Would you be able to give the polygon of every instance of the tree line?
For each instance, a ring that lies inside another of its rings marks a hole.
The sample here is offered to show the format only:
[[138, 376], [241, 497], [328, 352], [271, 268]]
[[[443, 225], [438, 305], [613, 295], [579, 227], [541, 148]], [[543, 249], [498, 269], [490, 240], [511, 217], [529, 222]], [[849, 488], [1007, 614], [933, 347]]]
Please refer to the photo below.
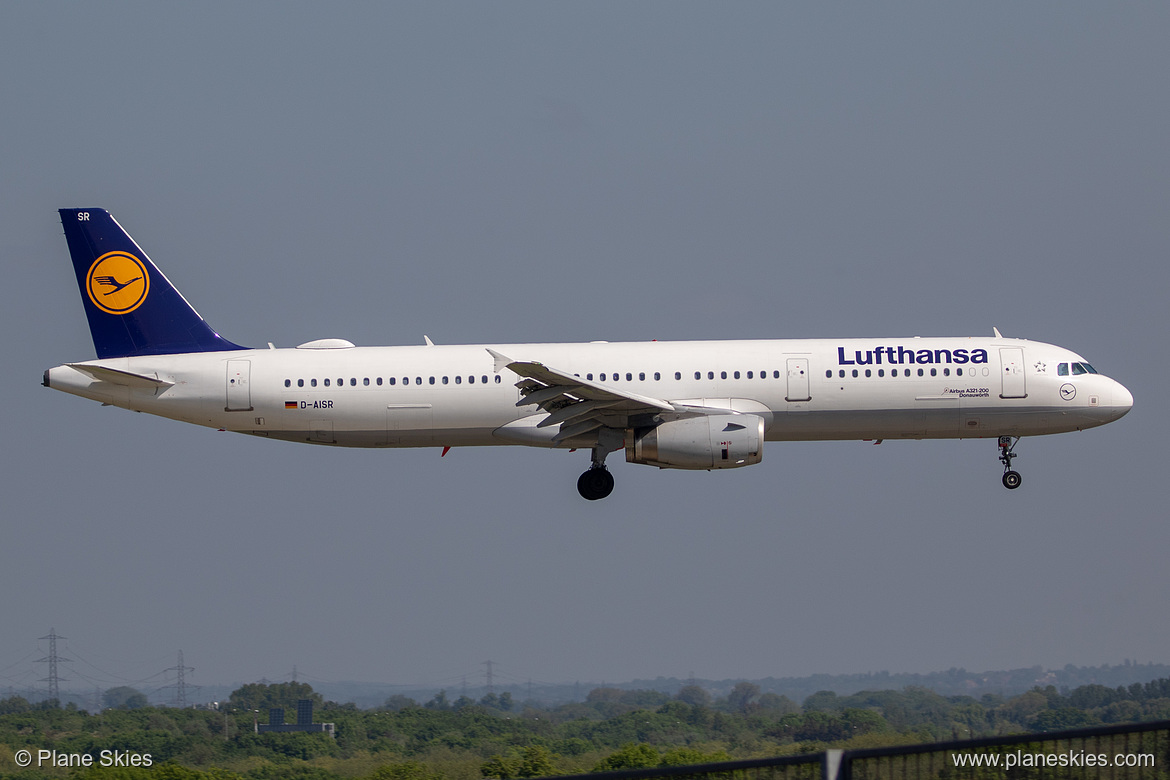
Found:
[[[839, 695], [830, 691], [815, 692], [798, 703], [748, 682], [737, 683], [725, 696], [715, 696], [698, 685], [685, 685], [673, 694], [652, 690], [592, 689], [583, 701], [555, 706], [515, 701], [510, 693], [450, 699], [444, 691], [424, 702], [393, 695], [375, 710], [325, 701], [305, 683], [249, 684], [237, 689], [218, 711], [144, 706], [133, 690], [111, 690], [106, 710], [92, 714], [71, 703], [29, 702], [18, 696], [0, 700], [0, 777], [21, 780], [54, 775], [89, 780], [257, 780], [268, 777], [295, 780], [470, 780], [523, 778], [796, 754], [834, 747], [868, 747], [1063, 729], [1098, 724], [1170, 719], [1170, 678], [1113, 688], [1092, 683], [1069, 690], [1038, 686], [1016, 697], [945, 695], [920, 687]], [[75, 754], [117, 750], [151, 754], [153, 765], [148, 769], [22, 770], [15, 761], [16, 751], [45, 749]], [[267, 721], [267, 710], [277, 706], [294, 713], [298, 698], [315, 702], [315, 721], [335, 723], [336, 739], [321, 733], [257, 733], [255, 723]]]

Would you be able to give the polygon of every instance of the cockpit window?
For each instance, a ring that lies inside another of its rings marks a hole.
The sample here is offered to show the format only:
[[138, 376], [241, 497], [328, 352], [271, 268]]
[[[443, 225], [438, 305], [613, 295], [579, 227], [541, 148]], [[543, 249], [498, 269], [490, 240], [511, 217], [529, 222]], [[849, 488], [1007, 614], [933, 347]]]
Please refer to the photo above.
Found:
[[[1075, 362], [1071, 364], [1071, 374], [1075, 376], [1087, 374], [1098, 374], [1097, 370], [1086, 362]], [[1070, 363], [1059, 363], [1057, 372], [1059, 376], [1069, 376]]]

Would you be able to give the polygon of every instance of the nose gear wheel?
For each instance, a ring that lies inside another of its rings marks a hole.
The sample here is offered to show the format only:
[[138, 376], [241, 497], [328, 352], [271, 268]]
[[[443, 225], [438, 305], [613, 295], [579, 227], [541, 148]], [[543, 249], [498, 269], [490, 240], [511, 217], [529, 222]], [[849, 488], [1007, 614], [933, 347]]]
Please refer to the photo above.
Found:
[[1020, 440], [1020, 437], [1000, 436], [998, 442], [1001, 453], [999, 459], [1004, 466], [1002, 482], [1005, 488], [1013, 490], [1019, 487], [1023, 481], [1020, 474], [1011, 468], [1012, 459], [1018, 455], [1013, 450]]

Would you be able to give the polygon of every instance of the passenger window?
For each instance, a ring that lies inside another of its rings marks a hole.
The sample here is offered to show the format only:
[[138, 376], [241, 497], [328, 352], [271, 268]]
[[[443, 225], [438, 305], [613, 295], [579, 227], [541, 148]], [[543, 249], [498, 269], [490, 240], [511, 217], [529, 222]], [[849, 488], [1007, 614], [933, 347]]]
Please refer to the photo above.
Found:
[[284, 385], [286, 388], [291, 387], [291, 381], [290, 379], [286, 379], [285, 381], [284, 379]]
[[302, 379], [298, 379], [297, 382], [297, 386], [300, 387], [304, 387], [304, 380]]
[[645, 381], [645, 373], [640, 371], [639, 376], [639, 381]]
[[930, 375], [933, 377], [937, 376], [937, 368], [932, 367], [930, 371]]
[[468, 380], [469, 384], [473, 384], [475, 383], [475, 379], [474, 375], [470, 375]]
[[720, 374], [721, 379], [727, 379], [727, 372], [725, 371], [721, 371]]
[[448, 377], [443, 375], [442, 380], [442, 384], [447, 385], [448, 383]]
[[945, 376], [949, 376], [950, 374], [950, 369], [948, 368], [944, 368], [943, 371], [943, 375]]
[[330, 379], [326, 378], [325, 378], [323, 383], [326, 387], [330, 386]]
[[826, 378], [832, 378], [832, 370], [827, 370], [826, 373]]
[[924, 369], [920, 368], [916, 370], [919, 377], [924, 376]]
[[709, 370], [707, 375], [709, 380], [713, 380], [714, 378], [714, 372]]
[[779, 379], [780, 377], [780, 373], [778, 370], [774, 370], [773, 373], [773, 378], [775, 379]]
[[656, 381], [660, 381], [661, 377], [660, 373], [655, 371], [654, 376], [654, 380]]
[[867, 369], [866, 368], [865, 373], [866, 378], [868, 378], [872, 377], [872, 373], [871, 369]]
[[456, 375], [454, 379], [456, 385], [461, 384], [461, 377], [460, 375]]
[[884, 369], [879, 369], [878, 372], [878, 376], [880, 377], [884, 377]]
[[368, 386], [370, 385], [370, 381], [368, 377], [364, 378], [363, 379], [363, 384], [364, 386]]
[[632, 381], [632, 374], [628, 372], [627, 372], [625, 376], [626, 376], [626, 381]]
[[310, 386], [312, 387], [316, 387], [317, 385], [317, 379], [314, 378], [310, 380]]
[[857, 379], [858, 375], [858, 370], [853, 368], [852, 373], [852, 377]]
[[694, 373], [694, 379], [696, 380], [700, 380], [701, 378], [701, 372], [697, 371], [695, 372]]
[[351, 377], [350, 381], [350, 385], [352, 386], [356, 386], [357, 382], [356, 377]]
[[593, 374], [591, 373], [587, 373], [586, 376], [587, 380], [592, 381], [593, 379]]
[[[498, 374], [495, 377], [495, 383], [500, 384], [501, 382], [501, 378]], [[485, 383], [486, 381], [486, 376], [485, 378]]]
[[433, 376], [428, 377], [428, 381], [430, 385], [434, 385], [435, 383], [435, 377]]
[[736, 379], [740, 379], [740, 372], [736, 370], [733, 374], [733, 378]]
[[674, 376], [675, 380], [681, 380], [681, 372], [680, 372], [675, 371]]

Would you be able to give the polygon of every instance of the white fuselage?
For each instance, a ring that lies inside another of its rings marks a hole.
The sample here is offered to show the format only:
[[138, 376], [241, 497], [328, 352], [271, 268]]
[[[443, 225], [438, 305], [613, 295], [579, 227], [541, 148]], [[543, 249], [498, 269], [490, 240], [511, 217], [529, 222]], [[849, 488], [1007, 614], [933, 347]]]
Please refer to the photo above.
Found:
[[[1086, 363], [1078, 355], [1054, 345], [1007, 338], [849, 339], [437, 346], [276, 348], [107, 359], [59, 366], [45, 373], [47, 386], [108, 404], [215, 428], [286, 440], [353, 447], [473, 446], [509, 444], [552, 447], [555, 428], [537, 428], [546, 412], [518, 404], [517, 376], [493, 359], [490, 349], [519, 360], [541, 363], [629, 393], [710, 408], [724, 408], [763, 416], [768, 440], [806, 440], [962, 438], [1051, 434], [1099, 426], [1125, 415], [1133, 398], [1121, 384], [1101, 374], [1070, 371], [1067, 366]], [[105, 375], [85, 373], [88, 366], [113, 370]]]

